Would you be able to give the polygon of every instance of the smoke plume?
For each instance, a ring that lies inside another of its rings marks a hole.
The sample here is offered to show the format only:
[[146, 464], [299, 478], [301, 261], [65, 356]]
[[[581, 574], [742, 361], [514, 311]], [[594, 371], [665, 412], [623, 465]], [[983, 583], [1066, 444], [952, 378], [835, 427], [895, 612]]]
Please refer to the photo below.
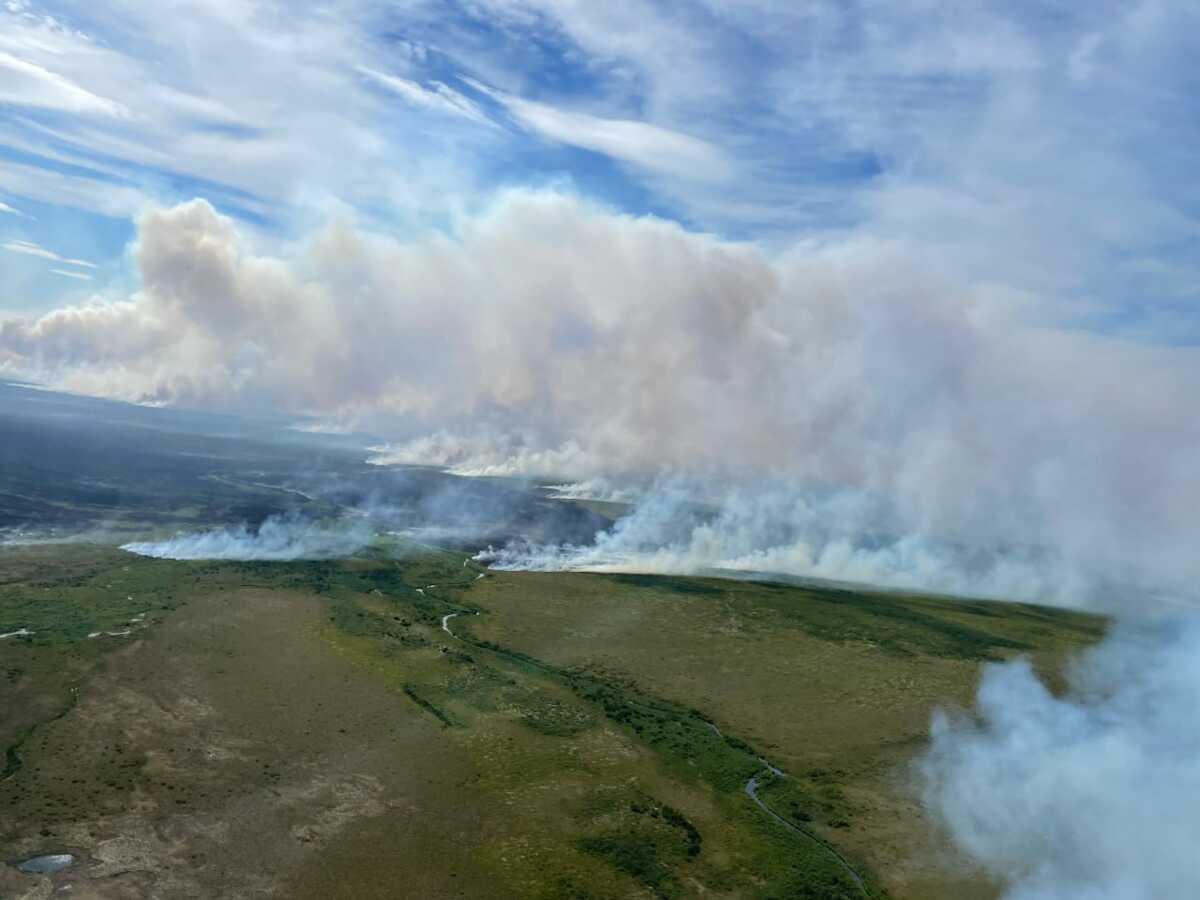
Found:
[[[913, 246], [858, 232], [772, 254], [655, 219], [615, 214], [564, 194], [515, 191], [439, 233], [398, 241], [337, 223], [283, 254], [266, 256], [202, 200], [143, 214], [134, 250], [142, 288], [131, 296], [0, 322], [0, 366], [79, 391], [147, 402], [283, 409], [371, 429], [392, 439], [376, 462], [428, 462], [471, 474], [539, 476], [554, 480], [625, 476], [641, 483], [674, 472], [698, 485], [693, 501], [736, 504], [705, 527], [680, 536], [650, 499], [608, 548], [615, 549], [637, 531], [639, 545], [712, 565], [760, 564], [807, 574], [861, 573], [897, 584], [980, 585], [979, 589], [1050, 600], [1073, 588], [1073, 572], [1090, 571], [1104, 583], [1152, 585], [1181, 592], [1196, 583], [1200, 496], [1200, 420], [1189, 414], [1200, 367], [1195, 351], [1105, 338], [1068, 327], [1066, 305], [1004, 285], [958, 281]], [[882, 515], [851, 541], [809, 537], [826, 497], [856, 497]], [[1033, 579], [979, 562], [979, 548], [1037, 570]], [[786, 509], [757, 485], [790, 485]], [[651, 523], [671, 526], [654, 539]]]
[[1001, 598], [1035, 598], [1063, 605], [1078, 605], [1083, 597], [1098, 604], [1112, 601], [1113, 588], [1096, 572], [1081, 569], [1047, 549], [1024, 545], [989, 547], [903, 532], [894, 511], [863, 491], [802, 491], [780, 479], [733, 486], [676, 477], [660, 480], [636, 498], [608, 487], [605, 481], [566, 486], [563, 495], [633, 500], [633, 509], [585, 545], [515, 543], [481, 552], [476, 559], [500, 570], [630, 571], [663, 573], [712, 574], [715, 570], [784, 574], [913, 590]]
[[269, 517], [255, 529], [245, 524], [177, 535], [166, 540], [125, 544], [122, 549], [144, 556], [183, 560], [198, 560], [289, 561], [293, 560], [343, 558], [350, 557], [370, 543], [375, 532], [364, 519], [339, 520], [335, 522], [317, 522], [297, 517]]
[[1200, 795], [1200, 617], [1189, 615], [1120, 625], [1114, 634], [1070, 669], [1068, 692], [1059, 698], [1050, 693], [1024, 661], [993, 665], [986, 671], [979, 691], [977, 720], [940, 715], [934, 720], [932, 747], [923, 764], [926, 802], [961, 848], [1007, 884], [1005, 900], [1145, 900], [1196, 895], [1195, 847], [1200, 843], [1200, 816], [1194, 799]]

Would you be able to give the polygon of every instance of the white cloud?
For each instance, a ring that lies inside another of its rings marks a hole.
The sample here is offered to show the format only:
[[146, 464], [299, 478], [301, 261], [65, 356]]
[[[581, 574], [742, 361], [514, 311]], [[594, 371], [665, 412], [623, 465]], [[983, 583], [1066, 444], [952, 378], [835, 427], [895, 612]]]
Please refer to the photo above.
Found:
[[104, 214], [111, 217], [126, 218], [133, 216], [153, 198], [139, 188], [80, 175], [68, 174], [39, 166], [7, 161], [0, 168], [0, 189], [10, 194], [26, 197], [37, 202]]
[[[686, 15], [649, 0], [588, 4], [565, 0], [479, 0], [478, 6], [518, 34], [532, 31], [539, 39], [567, 44], [578, 67], [597, 82], [585, 95], [590, 109], [606, 109], [705, 141], [736, 162], [736, 178], [703, 188], [665, 172], [646, 179], [659, 196], [704, 225], [788, 241], [797, 230], [857, 227], [881, 235], [924, 241], [978, 278], [1090, 292], [1112, 303], [1122, 296], [1154, 297], [1154, 286], [1136, 278], [1110, 278], [1112, 259], [1184, 245], [1200, 221], [1200, 195], [1186, 189], [1193, 163], [1182, 149], [1200, 140], [1198, 120], [1177, 115], [1190, 104], [1196, 63], [1187, 38], [1200, 24], [1200, 6], [1153, 0], [1059, 8], [1054, 16], [1039, 15], [1026, 4], [972, 3], [969, 12], [953, 4], [925, 4], [917, 16], [886, 3], [778, 3], [771, 0], [697, 0]], [[485, 62], [489, 82], [517, 95], [538, 75], [523, 68], [515, 45]], [[953, 196], [990, 214], [966, 222], [943, 202], [921, 205], [917, 200]], [[1079, 48], [1087, 47], [1089, 79], [1079, 78]], [[1200, 269], [1181, 251], [1195, 281]]]
[[[1111, 294], [1151, 294], [1145, 279], [1105, 277], [1114, 256], [1160, 254], [1193, 230], [1200, 201], [1181, 189], [1190, 165], [1182, 148], [1200, 138], [1190, 120], [1175, 114], [1187, 98], [1187, 36], [1198, 17], [1184, 5], [1146, 0], [1042, 17], [1019, 5], [982, 1], [968, 15], [936, 3], [914, 18], [883, 4], [791, 4], [695, 0], [685, 16], [646, 0], [587, 5], [567, 0], [482, 0], [450, 10], [438, 0], [410, 0], [386, 12], [362, 0], [297, 13], [272, 0], [251, 7], [188, 1], [186, 15], [166, 17], [134, 0], [112, 0], [96, 37], [30, 12], [0, 13], [0, 51], [134, 109], [133, 120], [87, 115], [65, 120], [4, 122], [7, 142], [16, 131], [70, 162], [98, 167], [151, 167], [216, 183], [203, 191], [224, 208], [266, 215], [284, 205], [283, 223], [308, 223], [334, 209], [382, 212], [407, 222], [443, 219], [448, 209], [477, 207], [498, 170], [507, 181], [564, 174], [520, 172], [517, 142], [533, 137], [584, 147], [628, 163], [625, 173], [649, 189], [653, 203], [709, 230], [766, 236], [784, 246], [796, 232], [857, 226], [882, 235], [926, 239], [977, 277], [1081, 288]], [[128, 194], [167, 200], [161, 178], [152, 173], [131, 185], [95, 179], [63, 185], [62, 202], [112, 215], [137, 209]], [[498, 127], [473, 127], [500, 114], [456, 86], [471, 76], [490, 86], [522, 134]], [[996, 216], [964, 228], [956, 206], [990, 207], [1006, 196], [1032, 196], [1037, 202], [1003, 204]], [[54, 185], [4, 178], [7, 189], [54, 203]], [[1127, 110], [1119, 140], [1110, 125], [1112, 109]], [[403, 42], [380, 41], [376, 28], [406, 34]], [[1079, 54], [1085, 45], [1089, 78], [1080, 78]], [[463, 15], [483, 18], [489, 39]]]
[[13, 215], [25, 218], [28, 218], [27, 214], [0, 200], [0, 213]]
[[[63, 14], [51, 21], [37, 10], [0, 10], [0, 52], [80, 86], [100, 98], [117, 98], [132, 114], [123, 119], [87, 114], [41, 117], [14, 115], [0, 123], [7, 144], [17, 138], [26, 151], [102, 172], [101, 176], [30, 162], [22, 173], [0, 172], [0, 188], [16, 196], [112, 215], [131, 216], [148, 200], [170, 200], [182, 180], [203, 179], [203, 191], [225, 208], [270, 216], [287, 208], [280, 220], [299, 225], [308, 217], [357, 206], [420, 217], [438, 215], [476, 189], [467, 158], [502, 129], [475, 127], [468, 99], [447, 86], [422, 79], [439, 104], [399, 104], [367, 82], [356, 66], [383, 73], [395, 66], [395, 48], [370, 32], [379, 10], [354, 0], [336, 10], [308, 8], [302, 13], [274, 0], [253, 4], [218, 4], [187, 0], [175, 16], [133, 0], [111, 0], [101, 18]], [[466, 128], [447, 129], [448, 111], [453, 107]], [[97, 32], [83, 33], [79, 21]]]
[[482, 125], [494, 127], [494, 124], [472, 100], [441, 82], [433, 81], [429, 89], [413, 81], [401, 77], [380, 72], [360, 65], [357, 70], [369, 79], [395, 93], [416, 106], [439, 111], [464, 118]]
[[41, 66], [0, 50], [0, 102], [16, 106], [41, 107], [75, 113], [100, 115], [123, 118], [129, 116], [129, 111], [119, 103], [92, 93], [65, 77]]
[[88, 281], [93, 280], [93, 276], [75, 271], [61, 269], [55, 268], [48, 270], [54, 274], [72, 279]]
[[31, 242], [20, 240], [15, 240], [0, 244], [0, 249], [15, 253], [40, 257], [56, 262], [94, 269], [99, 267], [95, 264], [88, 261], [79, 259], [67, 258]]
[[502, 92], [473, 81], [473, 86], [497, 100], [524, 127], [550, 140], [594, 151], [649, 170], [667, 173], [686, 180], [699, 179], [720, 180], [731, 175], [731, 165], [717, 148], [697, 138], [641, 121], [607, 118], [557, 108], [551, 105], [532, 101]]

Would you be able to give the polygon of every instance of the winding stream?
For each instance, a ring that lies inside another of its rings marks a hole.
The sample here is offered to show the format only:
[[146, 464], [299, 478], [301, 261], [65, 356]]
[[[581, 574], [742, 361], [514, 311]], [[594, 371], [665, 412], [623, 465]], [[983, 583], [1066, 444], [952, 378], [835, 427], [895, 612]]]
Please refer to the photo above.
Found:
[[478, 615], [477, 611], [473, 613], [454, 612], [443, 616], [441, 622], [441, 629], [456, 640], [462, 641], [463, 639], [453, 633], [449, 626], [449, 620], [455, 617], [466, 615]]
[[[866, 897], [873, 897], [864, 880], [844, 856], [832, 846], [812, 833], [794, 824], [771, 809], [758, 795], [758, 788], [763, 775], [761, 771], [749, 779], [744, 786], [744, 792], [755, 805], [777, 823], [787, 829], [816, 844], [833, 856]], [[457, 641], [464, 641], [461, 637], [455, 634], [449, 626], [450, 620], [463, 615], [480, 615], [476, 612], [453, 612], [442, 616], [441, 629]], [[771, 777], [787, 779], [788, 775], [763, 757], [757, 757]], [[725, 740], [725, 735], [716, 724], [706, 719], [700, 720], [719, 737]]]
[[[744, 786], [744, 792], [759, 808], [779, 824], [819, 845], [837, 859], [841, 866], [866, 896], [872, 896], [863, 879], [845, 858], [833, 847], [815, 835], [784, 818], [768, 806], [758, 795], [758, 788], [763, 774], [759, 773], [749, 779]], [[787, 778], [787, 774], [762, 757], [757, 757], [772, 777]], [[705, 724], [718, 736], [724, 739], [725, 735], [715, 723], [704, 719]]]

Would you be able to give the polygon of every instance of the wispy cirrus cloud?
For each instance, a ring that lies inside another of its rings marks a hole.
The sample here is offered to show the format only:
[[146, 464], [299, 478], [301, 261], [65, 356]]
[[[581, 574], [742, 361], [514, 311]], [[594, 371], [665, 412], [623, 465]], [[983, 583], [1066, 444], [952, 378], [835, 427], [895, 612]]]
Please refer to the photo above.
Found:
[[114, 117], [128, 117], [129, 111], [122, 104], [87, 90], [63, 75], [0, 49], [0, 102], [19, 107], [38, 107], [73, 113], [92, 114]]
[[15, 240], [0, 244], [0, 248], [9, 252], [38, 257], [62, 264], [78, 266], [93, 269], [99, 268], [96, 264], [86, 260], [64, 257], [55, 252], [31, 242], [20, 240]]
[[520, 126], [547, 139], [596, 152], [656, 172], [667, 172], [689, 178], [719, 180], [728, 177], [732, 170], [731, 164], [716, 146], [686, 134], [645, 122], [630, 119], [608, 118], [559, 108], [550, 104], [532, 101], [490, 88], [477, 81], [469, 80], [471, 85], [500, 103]]
[[396, 94], [412, 105], [461, 117], [482, 125], [494, 127], [494, 123], [474, 101], [440, 81], [431, 81], [429, 88], [411, 80], [377, 71], [364, 66], [358, 66], [357, 70], [368, 79]]
[[77, 280], [89, 281], [93, 281], [93, 276], [81, 272], [55, 268], [49, 270], [52, 274]]
[[[736, 177], [703, 190], [666, 172], [643, 172], [656, 197], [703, 225], [764, 238], [855, 228], [886, 237], [918, 238], [973, 277], [992, 278], [1091, 305], [1081, 318], [1132, 328], [1200, 278], [1194, 248], [1200, 213], [1200, 191], [1191, 187], [1189, 147], [1200, 139], [1200, 117], [1193, 115], [1197, 67], [1186, 38], [1200, 25], [1200, 7], [1171, 0], [1060, 6], [1050, 15], [1033, 4], [982, 1], [965, 8], [934, 4], [917, 17], [880, 2], [781, 4], [766, 0], [692, 0], [671, 8], [648, 0], [592, 5], [563, 0], [478, 0], [476, 27], [495, 20], [498, 33], [525, 36], [525, 42], [499, 40], [483, 54], [473, 48], [454, 57], [512, 95], [679, 131], [708, 143], [736, 162]], [[529, 46], [559, 48], [570, 78], [554, 67], [551, 83], [537, 77], [538, 56], [521, 53]], [[1166, 255], [1184, 268], [1151, 272], [1146, 263]]]
[[[0, 49], [12, 72], [23, 72], [13, 115], [0, 117], [0, 156], [34, 171], [0, 179], [13, 196], [127, 219], [147, 202], [205, 194], [235, 214], [260, 220], [287, 209], [294, 223], [315, 211], [375, 204], [393, 194], [408, 206], [425, 207], [470, 188], [454, 158], [471, 139], [440, 134], [452, 105], [464, 129], [484, 130], [463, 99], [434, 86], [421, 103], [395, 104], [396, 82], [385, 92], [358, 72], [357, 65], [379, 73], [393, 70], [388, 43], [362, 31], [363, 16], [314, 11], [302, 17], [271, 1], [240, 5], [189, 1], [186, 15], [170, 16], [139, 3], [111, 0], [101, 16], [52, 1], [0, 7]], [[79, 96], [70, 102], [68, 85], [84, 86], [96, 98], [117, 98], [128, 116], [100, 115], [105, 105]], [[28, 79], [58, 86], [28, 90]], [[423, 136], [419, 147], [409, 147], [416, 132]]]

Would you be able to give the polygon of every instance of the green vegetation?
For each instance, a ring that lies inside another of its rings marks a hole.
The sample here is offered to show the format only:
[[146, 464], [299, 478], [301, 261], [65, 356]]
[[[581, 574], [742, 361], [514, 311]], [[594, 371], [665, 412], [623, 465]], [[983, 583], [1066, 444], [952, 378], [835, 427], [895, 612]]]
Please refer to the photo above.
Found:
[[654, 575], [627, 574], [609, 576], [614, 583], [623, 586], [642, 587], [688, 595], [723, 595], [727, 589], [722, 585], [715, 585], [699, 579]]
[[775, 812], [799, 828], [809, 831], [814, 823], [836, 828], [849, 828], [851, 815], [841, 784], [846, 778], [846, 772], [816, 769], [784, 778], [768, 776], [759, 781], [758, 796]]
[[597, 796], [589, 807], [595, 823], [602, 823], [604, 831], [579, 837], [577, 845], [581, 850], [599, 857], [619, 871], [629, 875], [652, 891], [656, 896], [670, 898], [684, 895], [681, 874], [689, 872], [692, 863], [702, 854], [703, 837], [693, 823], [680, 811], [645, 794], [632, 794], [620, 791]]
[[683, 594], [717, 597], [755, 621], [774, 620], [799, 627], [823, 641], [866, 641], [893, 655], [930, 655], [948, 658], [994, 660], [1011, 651], [1030, 651], [1036, 647], [1029, 639], [988, 629], [989, 623], [1008, 633], [1015, 619], [1024, 620], [1035, 638], [1046, 626], [1077, 631], [1081, 636], [1093, 638], [1100, 635], [1100, 624], [1064, 611], [1031, 606], [890, 593], [872, 593], [836, 587], [816, 589], [769, 581], [741, 581], [649, 575], [598, 576], [620, 585]]
[[[179, 590], [175, 585], [181, 573], [178, 564], [155, 560], [131, 565], [129, 554], [107, 548], [89, 547], [77, 555], [64, 553], [63, 547], [52, 545], [33, 548], [25, 552], [40, 562], [23, 581], [0, 584], [0, 634], [25, 629], [35, 633], [24, 640], [38, 644], [80, 641], [95, 632], [117, 631], [130, 627], [134, 617], [144, 614], [150, 621], [175, 608], [179, 601]], [[72, 557], [66, 565], [58, 561], [64, 554]]]
[[[759, 755], [748, 743], [722, 734], [697, 711], [644, 695], [634, 686], [582, 669], [561, 669], [520, 652], [472, 636], [461, 619], [457, 626], [457, 637], [477, 649], [516, 665], [518, 670], [557, 681], [616, 724], [628, 729], [658, 755], [667, 772], [682, 781], [738, 799], [747, 780], [765, 769]], [[523, 724], [546, 736], [570, 736], [588, 727], [591, 720], [568, 705], [478, 662], [474, 655], [444, 649], [444, 655], [472, 670], [470, 675], [457, 674], [448, 685], [444, 695], [464, 697], [477, 709], [519, 708]], [[578, 848], [607, 859], [618, 870], [630, 875], [662, 897], [678, 896], [678, 883], [667, 868], [672, 857], [640, 827], [579, 838]], [[445, 584], [426, 586], [430, 593], [412, 596], [410, 582], [398, 577], [379, 577], [377, 571], [357, 572], [355, 576], [374, 585], [394, 602], [410, 604], [428, 622], [438, 621], [448, 612], [478, 611], [462, 604], [461, 592], [476, 581], [473, 571], [462, 577], [463, 565], [443, 560], [439, 571], [425, 559], [424, 575], [458, 575]], [[863, 896], [838, 857], [831, 855], [820, 842], [795, 841], [786, 832], [775, 831], [769, 844], [785, 845], [793, 863], [781, 867], [780, 876], [791, 880], [795, 864], [818, 873], [828, 892], [811, 896]], [[660, 804], [648, 814], [682, 831], [687, 838], [682, 859], [698, 855], [704, 839], [681, 812]], [[405, 685], [404, 692], [445, 725], [453, 724], [441, 709]], [[686, 579], [668, 579], [668, 590], [678, 593], [719, 594], [706, 586], [688, 592]], [[363, 634], [361, 615], [338, 626], [350, 634]]]
[[456, 723], [442, 710], [426, 699], [422, 697], [409, 685], [405, 685], [403, 689], [405, 695], [414, 701], [417, 705], [435, 718], [445, 727], [451, 727]]
[[660, 862], [658, 841], [645, 830], [594, 837], [579, 838], [578, 844], [582, 850], [604, 857], [617, 869], [631, 876], [654, 891], [658, 897], [674, 897], [679, 895], [678, 883], [672, 878], [667, 868]]
[[[106, 872], [138, 871], [164, 895], [228, 895], [250, 892], [262, 870], [228, 862], [219, 847], [239, 841], [273, 867], [274, 888], [282, 897], [372, 896], [373, 885], [408, 881], [417, 894], [546, 898], [687, 897], [700, 895], [833, 900], [989, 897], [945, 873], [913, 892], [890, 874], [927, 828], [895, 788], [896, 774], [922, 742], [931, 706], [969, 698], [981, 661], [1027, 651], [1045, 668], [1102, 631], [1098, 620], [1026, 607], [702, 579], [626, 576], [481, 574], [462, 554], [430, 552], [338, 562], [256, 563], [151, 561], [102, 547], [58, 546], [3, 551], [0, 566], [0, 630], [31, 629], [35, 635], [0, 641], [0, 743], [6, 757], [0, 783], [0, 859], [64, 845], [91, 851], [119, 817], [142, 855]], [[752, 777], [760, 800], [798, 832], [767, 815], [745, 793]], [[186, 868], [145, 860], [188, 853]], [[763, 759], [790, 773], [772, 778]], [[865, 891], [847, 865], [867, 878]]]
[[753, 585], [763, 592], [755, 597], [781, 615], [795, 622], [811, 635], [825, 640], [870, 642], [888, 652], [899, 655], [925, 654], [953, 658], [989, 660], [998, 659], [997, 651], [1008, 650], [1026, 651], [1033, 649], [1029, 643], [960, 623], [938, 615], [940, 603], [952, 602], [926, 598], [890, 597], [838, 589], [822, 591], [791, 591], [785, 600], [774, 602], [765, 598], [782, 590], [777, 584], [759, 582]]

